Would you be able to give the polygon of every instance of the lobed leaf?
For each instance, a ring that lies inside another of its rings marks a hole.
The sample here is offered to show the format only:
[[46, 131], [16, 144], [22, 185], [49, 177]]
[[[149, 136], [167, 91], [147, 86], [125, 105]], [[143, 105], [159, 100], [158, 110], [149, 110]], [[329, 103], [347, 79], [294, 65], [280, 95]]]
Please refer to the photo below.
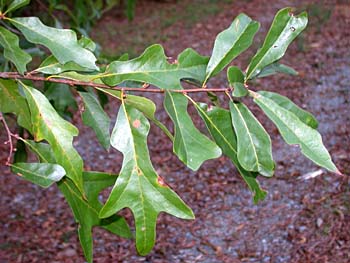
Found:
[[110, 126], [110, 119], [103, 109], [98, 100], [93, 93], [89, 92], [79, 92], [79, 94], [82, 98], [84, 102], [84, 110], [82, 114], [82, 119], [84, 124], [92, 128], [96, 134], [98, 140], [103, 147], [108, 150], [110, 146], [110, 134], [109, 130]]
[[254, 195], [253, 199], [254, 203], [258, 203], [260, 200], [264, 200], [267, 192], [261, 188], [257, 179], [258, 173], [248, 171], [243, 168], [240, 164], [237, 158], [237, 143], [236, 136], [231, 124], [231, 119], [230, 112], [224, 109], [217, 107], [213, 107], [209, 110], [206, 104], [201, 104], [199, 105], [193, 101], [192, 102], [196, 107], [200, 115], [204, 121], [211, 135], [214, 139], [217, 144], [221, 149], [224, 155], [230, 158], [230, 159], [235, 166], [246, 183], [251, 191]]
[[285, 141], [289, 144], [295, 144], [300, 145], [301, 151], [304, 155], [315, 163], [333, 172], [340, 173], [332, 161], [327, 149], [323, 146], [321, 135], [314, 129], [304, 123], [292, 112], [282, 107], [272, 100], [262, 94], [256, 94], [254, 100], [255, 102], [275, 124]]
[[74, 31], [66, 29], [58, 29], [46, 26], [36, 17], [20, 17], [16, 18], [6, 18], [16, 27], [20, 30], [29, 42], [42, 45], [48, 48], [57, 59], [61, 65], [71, 61], [75, 62], [80, 66], [88, 69], [95, 70], [99, 69], [95, 64], [96, 58], [92, 52], [82, 47], [78, 43], [76, 34]]
[[238, 161], [245, 170], [257, 172], [265, 176], [269, 177], [273, 175], [275, 165], [272, 156], [272, 149], [270, 137], [261, 124], [243, 103], [237, 102], [239, 103], [230, 102], [230, 108], [232, 123], [234, 129], [237, 137], [237, 153]]
[[206, 78], [204, 84], [206, 83], [209, 78], [215, 75], [225, 68], [230, 62], [249, 47], [252, 43], [254, 37], [260, 26], [260, 24], [252, 19], [246, 15], [242, 13], [235, 18], [230, 27], [218, 34], [215, 41], [213, 51], [208, 64], [206, 71]]
[[273, 21], [269, 31], [262, 46], [255, 55], [252, 59], [248, 67], [246, 75], [246, 81], [255, 77], [267, 66], [280, 59], [285, 53], [289, 45], [305, 28], [307, 24], [308, 20], [306, 12], [301, 13], [299, 16], [294, 16], [291, 12], [291, 8], [284, 8], [279, 11], [276, 15]]
[[102, 78], [104, 83], [110, 86], [115, 86], [127, 80], [137, 81], [151, 84], [163, 89], [181, 89], [180, 80], [189, 79], [202, 83], [205, 77], [205, 69], [209, 58], [201, 56], [192, 49], [185, 49], [178, 57], [177, 64], [172, 64], [168, 63], [167, 58], [161, 45], [152, 45], [146, 49], [142, 55], [134, 59], [126, 61], [113, 61], [107, 68], [105, 74]]
[[123, 153], [124, 158], [122, 168], [120, 174], [106, 203], [100, 212], [100, 217], [105, 218], [126, 207], [130, 208], [135, 219], [136, 237], [136, 245], [138, 252], [142, 255], [146, 255], [153, 247], [155, 240], [155, 230], [157, 217], [160, 212], [165, 212], [184, 219], [193, 219], [194, 215], [190, 208], [167, 186], [163, 180], [155, 171], [151, 163], [147, 145], [147, 137], [150, 126], [148, 121], [141, 112], [127, 105], [123, 101], [118, 114], [116, 123], [111, 136], [111, 145], [115, 148]]
[[22, 178], [40, 186], [46, 188], [50, 186], [54, 183], [60, 181], [64, 177], [66, 173], [63, 167], [57, 164], [47, 163], [15, 163], [11, 165], [11, 170]]
[[281, 107], [291, 112], [296, 115], [299, 119], [301, 121], [307, 125], [316, 130], [318, 126], [318, 122], [314, 116], [310, 113], [304, 110], [295, 104], [288, 98], [279, 94], [273, 92], [265, 91], [258, 91], [258, 93], [265, 97], [270, 99], [272, 100]]
[[17, 116], [17, 121], [19, 125], [26, 129], [32, 134], [32, 125], [30, 113], [28, 105], [25, 98], [21, 96], [19, 92], [17, 83], [12, 80], [8, 80], [0, 79], [0, 111], [4, 113], [15, 113]]
[[[115, 215], [105, 219], [100, 219], [98, 215], [102, 205], [99, 200], [99, 193], [104, 189], [114, 184], [117, 177], [116, 175], [100, 172], [83, 172], [83, 176], [85, 197], [82, 196], [80, 191], [71, 180], [66, 177], [58, 183], [58, 187], [64, 195], [73, 212], [75, 218], [79, 225], [78, 233], [85, 257], [88, 262], [92, 262], [93, 254], [92, 228], [95, 226], [99, 226], [115, 234], [123, 237], [130, 238], [131, 234], [127, 223], [122, 217]], [[39, 143], [29, 140], [25, 140], [25, 142], [29, 147], [38, 157], [40, 161], [44, 163], [49, 162], [56, 162], [52, 148], [47, 143]]]
[[168, 114], [174, 123], [175, 135], [173, 145], [173, 151], [186, 166], [193, 170], [198, 170], [198, 169], [204, 161], [220, 157], [221, 151], [217, 145], [200, 132], [194, 125], [187, 111], [188, 101], [186, 97], [182, 94], [178, 93], [165, 92], [164, 106]]
[[78, 153], [72, 145], [73, 137], [78, 135], [78, 129], [70, 123], [61, 118], [44, 95], [35, 89], [22, 83], [31, 114], [31, 119], [33, 126], [33, 134], [36, 141], [47, 140], [51, 146], [58, 164], [60, 164], [65, 170], [68, 176], [75, 183], [79, 190], [83, 193], [83, 182], [82, 177], [83, 161]]
[[112, 185], [115, 181], [117, 176], [98, 172], [84, 172], [84, 187], [87, 198], [87, 200], [83, 198], [73, 182], [67, 178], [58, 183], [58, 187], [64, 195], [73, 212], [75, 218], [79, 225], [78, 233], [80, 242], [82, 246], [85, 258], [89, 262], [93, 262], [93, 245], [92, 228], [95, 226], [99, 226], [114, 234], [127, 238], [131, 238], [131, 233], [128, 225], [124, 218], [117, 215], [112, 215], [109, 217], [101, 220], [98, 215], [101, 209], [102, 205], [98, 200], [99, 193], [104, 189]]
[[26, 64], [28, 64], [32, 59], [32, 57], [21, 49], [19, 46], [19, 40], [17, 36], [8, 30], [3, 27], [0, 26], [0, 45], [3, 46], [4, 50], [4, 57], [14, 63], [18, 71], [19, 72], [23, 75], [26, 70]]

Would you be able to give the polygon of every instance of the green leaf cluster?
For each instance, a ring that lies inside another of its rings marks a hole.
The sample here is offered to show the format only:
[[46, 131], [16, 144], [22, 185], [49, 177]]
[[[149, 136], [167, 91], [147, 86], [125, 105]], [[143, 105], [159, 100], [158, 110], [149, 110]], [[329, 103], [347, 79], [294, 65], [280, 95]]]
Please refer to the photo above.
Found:
[[[0, 87], [0, 113], [16, 115], [18, 124], [24, 129], [26, 137], [15, 136], [19, 141], [19, 152], [11, 166], [13, 171], [23, 179], [44, 187], [56, 184], [65, 197], [79, 225], [78, 234], [87, 262], [93, 262], [92, 228], [98, 226], [123, 237], [129, 238], [133, 236], [125, 219], [116, 213], [125, 208], [131, 209], [134, 218], [136, 248], [141, 255], [149, 254], [156, 240], [156, 224], [159, 213], [164, 212], [183, 219], [194, 219], [194, 213], [165, 181], [152, 165], [147, 143], [151, 121], [169, 137], [175, 155], [190, 169], [198, 170], [204, 162], [224, 155], [231, 161], [252, 193], [255, 204], [264, 199], [267, 193], [259, 184], [259, 176], [273, 177], [275, 167], [270, 136], [248, 106], [247, 101], [251, 98], [276, 126], [284, 140], [289, 144], [299, 145], [302, 153], [316, 164], [333, 172], [339, 173], [323, 143], [317, 128], [318, 124], [314, 116], [298, 106], [284, 96], [268, 91], [254, 91], [250, 88], [252, 79], [279, 73], [297, 75], [295, 70], [279, 62], [290, 44], [307, 26], [307, 13], [294, 16], [289, 8], [282, 9], [276, 15], [263, 43], [249, 63], [246, 72], [234, 65], [234, 59], [251, 46], [260, 24], [244, 14], [238, 15], [227, 29], [217, 35], [211, 57], [202, 56], [192, 49], [187, 49], [180, 53], [175, 61], [170, 63], [161, 45], [151, 45], [139, 57], [129, 60], [126, 55], [104, 67], [97, 67], [94, 52], [96, 44], [87, 37], [78, 38], [73, 30], [48, 27], [36, 17], [8, 17], [11, 12], [30, 3], [16, 0], [2, 8], [1, 18], [7, 27], [0, 27], [0, 44], [3, 48], [3, 58], [14, 67], [14, 73], [1, 72]], [[82, 122], [94, 131], [99, 142], [107, 153], [111, 146], [124, 155], [119, 175], [84, 170], [83, 159], [75, 148], [73, 141], [80, 131], [67, 119], [67, 110], [80, 112]], [[221, 89], [228, 96], [221, 100], [212, 92], [207, 94], [216, 105], [196, 101], [190, 92], [206, 92], [211, 78], [226, 70], [228, 89]], [[153, 92], [164, 93], [164, 107], [173, 124], [173, 130], [157, 119], [156, 106], [151, 99], [134, 94], [130, 91], [145, 92], [150, 84]], [[18, 37], [12, 33], [15, 29], [20, 31], [24, 40], [37, 45], [48, 53], [37, 69], [30, 64], [31, 55], [20, 47]], [[103, 107], [107, 97], [120, 101], [116, 119], [112, 119]], [[188, 110], [189, 101], [194, 106], [205, 125], [206, 131], [195, 126]], [[31, 81], [33, 75], [55, 83], [42, 87]], [[103, 204], [99, 200], [100, 191], [112, 185], [107, 201]], [[27, 150], [37, 157], [37, 162], [27, 163]], [[197, 86], [190, 90], [184, 83]], [[116, 123], [111, 133], [111, 123]], [[19, 77], [28, 80], [20, 82]]]

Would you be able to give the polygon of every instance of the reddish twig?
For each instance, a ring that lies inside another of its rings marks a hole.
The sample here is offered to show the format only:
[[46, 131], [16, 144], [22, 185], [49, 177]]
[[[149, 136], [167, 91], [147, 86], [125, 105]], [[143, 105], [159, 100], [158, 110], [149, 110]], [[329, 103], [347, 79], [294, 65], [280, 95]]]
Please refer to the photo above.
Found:
[[11, 132], [4, 117], [2, 113], [0, 111], [0, 120], [3, 124], [5, 128], [7, 134], [8, 140], [3, 143], [5, 144], [9, 144], [10, 148], [8, 157], [6, 162], [5, 165], [9, 166], [12, 164], [10, 163], [12, 154], [14, 151], [14, 149], [12, 139], [11, 137], [14, 136]]
[[126, 87], [116, 86], [112, 87], [107, 85], [93, 82], [89, 82], [59, 78], [47, 78], [40, 76], [36, 76], [29, 74], [25, 75], [21, 75], [16, 72], [0, 72], [0, 78], [11, 79], [23, 79], [37, 81], [42, 81], [58, 83], [66, 84], [72, 86], [88, 86], [100, 88], [107, 89], [122, 91], [146, 92], [153, 93], [163, 93], [166, 91], [180, 93], [188, 93], [211, 92], [228, 92], [232, 91], [232, 88], [195, 88], [182, 90], [176, 89], [162, 89], [150, 88], [146, 87], [138, 88]]

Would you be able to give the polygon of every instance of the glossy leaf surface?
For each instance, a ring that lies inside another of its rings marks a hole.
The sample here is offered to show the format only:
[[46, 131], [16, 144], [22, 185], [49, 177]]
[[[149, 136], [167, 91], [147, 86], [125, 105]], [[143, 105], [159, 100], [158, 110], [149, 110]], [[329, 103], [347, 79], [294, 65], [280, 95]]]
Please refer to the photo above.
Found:
[[148, 83], [156, 86], [162, 89], [181, 89], [180, 80], [189, 79], [202, 83], [205, 76], [205, 69], [209, 58], [201, 56], [192, 49], [185, 49], [178, 57], [177, 64], [172, 64], [168, 63], [167, 58], [164, 53], [163, 47], [159, 45], [153, 45], [146, 49], [142, 55], [137, 58], [127, 61], [114, 61], [107, 67], [105, 75], [102, 79], [104, 83], [110, 86], [114, 86], [119, 84], [126, 80], [130, 80]]
[[234, 129], [237, 137], [237, 156], [239, 162], [243, 168], [249, 171], [259, 172], [261, 174], [269, 177], [273, 175], [274, 171], [274, 162], [272, 156], [272, 149], [270, 137], [260, 123], [250, 111], [243, 103], [236, 103], [230, 102], [230, 108], [232, 123]]
[[235, 97], [243, 97], [248, 95], [248, 91], [244, 84], [244, 74], [238, 67], [232, 66], [228, 68], [227, 73], [227, 77], [230, 87], [234, 88], [232, 95]]
[[[85, 196], [83, 197], [80, 192], [72, 181], [66, 178], [65, 178], [58, 183], [58, 186], [64, 195], [73, 212], [75, 218], [80, 226], [78, 231], [79, 237], [83, 250], [85, 256], [88, 262], [92, 262], [93, 247], [92, 230], [93, 226], [99, 226], [115, 234], [123, 237], [130, 238], [131, 234], [127, 223], [122, 217], [115, 215], [105, 219], [100, 219], [98, 215], [102, 205], [99, 200], [99, 195], [102, 190], [114, 184], [117, 177], [117, 175], [99, 172], [84, 172], [83, 176]], [[55, 162], [54, 153], [50, 145], [43, 143], [37, 143], [33, 141], [27, 140], [25, 142], [29, 147], [38, 157], [40, 161], [44, 163], [51, 162]]]
[[200, 167], [203, 162], [209, 159], [217, 158], [221, 155], [221, 151], [218, 146], [199, 131], [194, 125], [191, 118], [187, 112], [188, 100], [183, 94], [166, 92], [164, 100], [164, 106], [174, 124], [175, 133], [173, 145], [173, 151], [186, 166], [195, 171]]
[[26, 70], [26, 65], [32, 60], [31, 56], [22, 50], [19, 46], [19, 38], [14, 34], [3, 27], [0, 26], [0, 44], [4, 49], [4, 57], [14, 63], [19, 73], [23, 74]]
[[289, 75], [298, 75], [298, 72], [296, 71], [292, 68], [283, 64], [281, 64], [276, 62], [262, 69], [261, 72], [255, 77], [260, 78], [265, 77], [276, 74], [277, 73], [281, 73]]
[[74, 62], [68, 62], [64, 64], [59, 63], [57, 59], [53, 56], [51, 55], [45, 59], [35, 71], [40, 72], [46, 74], [53, 74], [51, 75], [58, 74], [68, 71], [77, 71], [88, 72], [92, 70], [81, 66]]
[[258, 93], [254, 100], [270, 119], [274, 122], [285, 141], [289, 144], [296, 144], [301, 147], [301, 151], [304, 155], [315, 163], [333, 172], [340, 173], [332, 161], [327, 149], [323, 146], [321, 135], [314, 129], [304, 123], [292, 112], [285, 109], [272, 100]]
[[249, 64], [247, 73], [245, 78], [248, 80], [253, 78], [261, 72], [263, 68], [267, 66], [280, 59], [285, 53], [290, 43], [303, 31], [307, 24], [308, 20], [306, 12], [302, 13], [298, 16], [293, 15], [290, 8], [284, 8], [277, 13], [270, 28], [269, 32], [268, 32], [262, 47], [258, 51]]
[[[40, 72], [46, 74], [59, 74], [63, 72], [70, 71], [88, 72], [92, 71], [92, 69], [86, 68], [81, 66], [74, 62], [68, 62], [64, 64], [61, 64], [52, 54], [45, 59], [35, 71]], [[96, 44], [90, 39], [84, 36], [83, 36], [77, 41], [80, 46], [93, 52], [96, 48]]]
[[[153, 122], [173, 141], [173, 137], [172, 135], [165, 125], [158, 120], [155, 115], [156, 110], [156, 106], [154, 102], [151, 100], [147, 98], [128, 94], [124, 100], [125, 104], [129, 105], [142, 112], [147, 118]], [[110, 95], [119, 99], [121, 99], [121, 92], [116, 90], [105, 89], [101, 89], [97, 88], [100, 91]]]
[[286, 97], [276, 93], [267, 91], [259, 91], [258, 93], [265, 97], [270, 99], [272, 100], [281, 107], [291, 112], [297, 116], [300, 120], [301, 121], [312, 128], [317, 129], [318, 125], [318, 122], [314, 116], [310, 113], [304, 110], [291, 101], [290, 99]]
[[31, 118], [29, 108], [25, 98], [21, 96], [19, 92], [17, 83], [12, 80], [8, 80], [0, 79], [0, 111], [4, 113], [15, 113], [17, 116], [17, 121], [19, 125], [31, 132], [32, 130]]
[[226, 66], [236, 57], [241, 53], [247, 49], [252, 43], [254, 37], [259, 28], [259, 23], [253, 20], [245, 14], [241, 14], [236, 17], [230, 26], [230, 27], [220, 33], [216, 38], [214, 45], [213, 51], [206, 70], [206, 80], [220, 72]]
[[73, 182], [66, 178], [59, 182], [58, 186], [64, 195], [72, 210], [75, 218], [79, 225], [78, 233], [80, 242], [82, 246], [85, 257], [89, 263], [93, 261], [93, 244], [92, 229], [95, 225], [103, 228], [114, 234], [127, 238], [132, 237], [127, 223], [124, 218], [114, 215], [104, 219], [100, 219], [98, 216], [102, 205], [98, 200], [99, 193], [104, 189], [112, 185], [115, 181], [117, 176], [104, 173], [94, 172], [84, 172], [84, 188], [87, 198], [87, 200], [83, 198]]
[[237, 143], [236, 136], [232, 127], [231, 123], [231, 119], [230, 112], [224, 109], [218, 107], [214, 107], [209, 110], [207, 105], [203, 104], [199, 105], [193, 101], [200, 115], [204, 121], [210, 133], [219, 147], [222, 149], [223, 154], [230, 158], [230, 159], [237, 169], [245, 182], [246, 182], [249, 188], [254, 195], [253, 199], [254, 203], [258, 203], [260, 200], [264, 200], [266, 195], [266, 191], [261, 188], [257, 179], [258, 173], [250, 172], [244, 169], [239, 163], [237, 156]]
[[63, 64], [72, 61], [85, 68], [96, 70], [98, 69], [95, 64], [96, 58], [92, 52], [82, 47], [78, 44], [76, 33], [74, 31], [66, 29], [58, 29], [46, 26], [36, 17], [19, 17], [8, 20], [21, 31], [27, 40], [33, 43], [42, 45], [48, 48], [61, 64]]
[[66, 173], [63, 167], [59, 165], [50, 163], [15, 163], [11, 165], [11, 170], [22, 178], [40, 186], [46, 188], [56, 182], [60, 181], [64, 177]]
[[153, 247], [155, 240], [155, 232], [156, 220], [160, 212], [165, 212], [184, 219], [192, 219], [194, 216], [190, 208], [178, 197], [176, 193], [169, 188], [164, 181], [155, 171], [151, 163], [147, 145], [147, 137], [149, 130], [149, 122], [140, 111], [122, 103], [118, 115], [116, 123], [111, 136], [111, 145], [115, 148], [123, 153], [124, 158], [122, 168], [120, 174], [106, 203], [100, 212], [100, 216], [103, 218], [110, 216], [122, 209], [127, 207], [130, 208], [135, 219], [136, 235], [136, 245], [138, 252], [142, 255], [147, 254]]
[[5, 14], [16, 10], [24, 6], [29, 4], [30, 2], [30, 0], [13, 0], [4, 13]]
[[98, 100], [93, 93], [89, 92], [79, 92], [79, 94], [82, 98], [84, 102], [84, 110], [82, 114], [82, 119], [84, 124], [92, 128], [96, 134], [98, 140], [103, 147], [108, 150], [110, 146], [110, 134], [109, 130], [110, 126], [110, 119], [103, 109]]
[[82, 178], [83, 162], [79, 154], [72, 145], [73, 137], [78, 135], [78, 129], [70, 123], [61, 118], [44, 95], [42, 93], [35, 89], [22, 83], [31, 114], [31, 119], [33, 126], [33, 132], [35, 141], [47, 140], [51, 146], [55, 156], [57, 163], [61, 165], [65, 170], [68, 177], [72, 179], [82, 193], [83, 191], [83, 182]]

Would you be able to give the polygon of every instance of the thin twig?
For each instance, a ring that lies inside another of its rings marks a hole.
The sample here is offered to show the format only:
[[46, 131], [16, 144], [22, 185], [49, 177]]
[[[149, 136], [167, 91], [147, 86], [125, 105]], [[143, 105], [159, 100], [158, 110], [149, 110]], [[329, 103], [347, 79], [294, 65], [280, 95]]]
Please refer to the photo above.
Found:
[[40, 76], [36, 76], [29, 74], [25, 75], [21, 75], [16, 72], [0, 72], [0, 78], [11, 79], [23, 79], [37, 81], [51, 82], [60, 83], [66, 84], [72, 86], [88, 86], [114, 90], [123, 91], [145, 92], [154, 93], [163, 93], [166, 91], [178, 93], [188, 93], [211, 92], [228, 92], [233, 90], [230, 88], [196, 88], [180, 90], [178, 89], [165, 89], [147, 88], [149, 87], [143, 88], [138, 88], [126, 87], [116, 86], [112, 87], [104, 84], [92, 82], [88, 82], [68, 79], [60, 78], [47, 78]]
[[8, 140], [3, 143], [5, 144], [9, 144], [10, 148], [8, 157], [6, 162], [5, 165], [9, 166], [12, 164], [10, 163], [12, 154], [14, 151], [13, 143], [12, 140], [12, 136], [14, 136], [11, 132], [4, 117], [2, 113], [0, 111], [0, 120], [3, 124], [5, 128], [7, 134]]
[[17, 30], [12, 28], [2, 21], [1, 16], [0, 17], [0, 24], [6, 28], [8, 30], [15, 34], [20, 35], [22, 34]]

